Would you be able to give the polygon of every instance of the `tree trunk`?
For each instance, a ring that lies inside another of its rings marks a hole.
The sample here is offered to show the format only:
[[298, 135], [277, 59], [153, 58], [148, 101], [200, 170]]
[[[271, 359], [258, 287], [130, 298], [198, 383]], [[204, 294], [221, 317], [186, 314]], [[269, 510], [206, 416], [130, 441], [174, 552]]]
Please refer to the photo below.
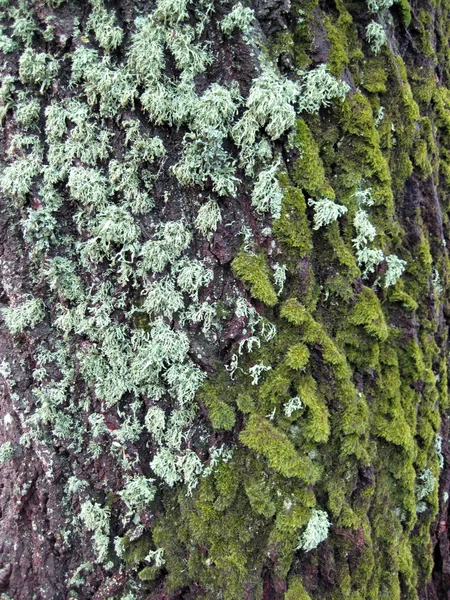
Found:
[[413, 1], [230, 0], [0, 0], [1, 116], [0, 227], [0, 599], [43, 599], [425, 600], [450, 598], [450, 557], [447, 519], [450, 483], [448, 364], [450, 153], [450, 3]]

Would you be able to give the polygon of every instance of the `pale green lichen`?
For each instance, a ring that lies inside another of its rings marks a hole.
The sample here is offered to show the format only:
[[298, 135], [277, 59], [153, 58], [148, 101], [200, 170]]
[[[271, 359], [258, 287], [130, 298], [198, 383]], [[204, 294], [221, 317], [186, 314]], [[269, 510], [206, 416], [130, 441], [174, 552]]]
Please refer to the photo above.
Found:
[[327, 539], [330, 525], [328, 518], [328, 514], [322, 510], [313, 509], [309, 520], [305, 530], [301, 535], [297, 549], [303, 549], [306, 553], [316, 548], [322, 542]]
[[0, 445], [0, 466], [9, 461], [14, 455], [14, 450], [13, 445], [9, 442], [4, 442], [4, 443]]
[[27, 328], [33, 328], [45, 318], [44, 306], [41, 300], [36, 298], [28, 298], [17, 304], [13, 307], [4, 308], [0, 309], [3, 317], [8, 328], [12, 334], [17, 334], [21, 333]]

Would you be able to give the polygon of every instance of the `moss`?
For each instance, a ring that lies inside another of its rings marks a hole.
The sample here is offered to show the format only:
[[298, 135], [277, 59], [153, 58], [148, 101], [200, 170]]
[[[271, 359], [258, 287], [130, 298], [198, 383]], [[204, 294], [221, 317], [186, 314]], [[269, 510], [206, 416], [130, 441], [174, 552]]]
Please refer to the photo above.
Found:
[[290, 396], [290, 391], [292, 379], [288, 368], [283, 365], [279, 365], [269, 371], [263, 383], [259, 385], [258, 395], [260, 402], [260, 406], [266, 411], [272, 411], [274, 407], [278, 406], [283, 402], [288, 400]]
[[427, 290], [432, 272], [433, 259], [431, 254], [429, 241], [426, 237], [422, 237], [420, 241], [414, 249], [413, 254], [407, 262], [404, 279], [405, 279], [405, 290], [416, 302], [420, 302], [420, 296]]
[[391, 188], [391, 177], [388, 163], [381, 150], [379, 134], [374, 123], [374, 117], [370, 101], [360, 92], [356, 92], [353, 96], [349, 96], [342, 105], [341, 112], [341, 122], [345, 137], [342, 142], [339, 160], [336, 164], [337, 175], [341, 178], [341, 184], [348, 190], [356, 188], [362, 180], [375, 182], [372, 186], [372, 196], [375, 200], [376, 204], [384, 207], [387, 215], [393, 215], [393, 196]]
[[450, 144], [450, 90], [444, 87], [437, 87], [434, 89], [433, 100], [433, 104], [435, 108], [437, 117], [436, 120], [436, 124], [440, 129], [446, 144], [448, 147]]
[[152, 548], [152, 537], [147, 533], [138, 539], [133, 541], [127, 536], [124, 537], [122, 543], [124, 551], [124, 559], [127, 564], [135, 567], [144, 560]]
[[270, 280], [270, 272], [263, 254], [257, 255], [242, 251], [234, 258], [232, 265], [233, 271], [237, 277], [243, 281], [249, 289], [252, 296], [260, 300], [269, 306], [275, 305], [278, 301], [276, 293]]
[[228, 508], [234, 501], [239, 488], [240, 483], [239, 468], [241, 465], [239, 455], [234, 462], [226, 463], [221, 463], [215, 470], [214, 476], [215, 480], [215, 488], [217, 495], [214, 505], [215, 510], [221, 512]]
[[400, 12], [401, 17], [401, 21], [404, 27], [408, 28], [411, 22], [411, 8], [409, 3], [408, 0], [400, 0], [395, 4], [397, 5]]
[[323, 399], [320, 395], [317, 383], [311, 376], [307, 375], [300, 379], [297, 389], [300, 397], [307, 410], [302, 418], [302, 434], [306, 440], [318, 443], [324, 443], [328, 440], [330, 433], [329, 412]]
[[419, 31], [419, 42], [418, 46], [423, 54], [428, 57], [434, 58], [435, 54], [433, 46], [431, 33], [432, 29], [432, 16], [425, 8], [420, 8], [415, 15], [415, 25]]
[[335, 26], [328, 15], [324, 15], [324, 23], [327, 33], [327, 37], [330, 43], [330, 47], [328, 59], [328, 66], [331, 73], [337, 77], [341, 77], [343, 69], [348, 66], [350, 61], [349, 52], [349, 47], [347, 34], [347, 30], [352, 23], [352, 17], [344, 8], [340, 13]]
[[299, 576], [293, 576], [289, 582], [288, 589], [284, 596], [284, 600], [312, 600], [310, 596], [305, 589]]
[[300, 304], [295, 298], [291, 298], [286, 301], [283, 304], [280, 311], [280, 315], [288, 321], [294, 325], [299, 326], [309, 322], [311, 318], [308, 312], [305, 307]]
[[388, 328], [378, 299], [374, 292], [368, 287], [364, 286], [353, 309], [348, 318], [349, 323], [356, 325], [363, 325], [366, 331], [371, 335], [383, 341], [387, 339], [388, 335]]
[[[265, 517], [270, 518], [274, 515], [277, 509], [276, 496], [273, 483], [262, 471], [245, 479], [244, 486], [245, 490], [252, 508], [256, 513]], [[255, 471], [255, 469], [249, 469], [250, 473]]]
[[385, 93], [387, 90], [386, 84], [387, 84], [388, 75], [383, 56], [369, 58], [365, 61], [362, 81], [362, 85], [368, 92], [375, 93]]
[[345, 267], [348, 273], [348, 277], [357, 277], [359, 274], [359, 270], [353, 253], [347, 246], [339, 231], [338, 223], [334, 223], [326, 229], [325, 235], [333, 251], [333, 259], [337, 261], [341, 267]]
[[405, 310], [412, 312], [418, 309], [418, 303], [408, 294], [402, 290], [402, 281], [401, 284], [397, 284], [397, 286], [391, 288], [388, 296], [390, 302], [397, 303], [401, 304]]
[[271, 468], [287, 477], [296, 477], [305, 482], [313, 483], [316, 480], [319, 474], [317, 469], [308, 456], [301, 456], [296, 452], [295, 448], [286, 435], [263, 417], [252, 413], [245, 428], [241, 433], [239, 437], [241, 442], [253, 450], [263, 455], [267, 460]]
[[[295, 250], [296, 256], [300, 258], [307, 255], [311, 251], [312, 247], [311, 233], [308, 219], [306, 215], [306, 204], [305, 199], [300, 189], [287, 185], [283, 185], [284, 195], [282, 205], [282, 210], [280, 218], [274, 222], [274, 233], [280, 242]], [[286, 183], [282, 180], [282, 184]]]
[[296, 45], [295, 47], [293, 36], [291, 32], [282, 32], [278, 33], [270, 38], [267, 49], [270, 57], [276, 64], [282, 55], [288, 54], [292, 61], [295, 61]]
[[418, 169], [420, 174], [423, 179], [428, 179], [432, 175], [433, 171], [433, 167], [431, 162], [431, 158], [428, 154], [428, 145], [424, 139], [420, 139], [416, 141], [413, 153], [413, 160], [415, 165]]
[[319, 148], [313, 137], [311, 132], [303, 119], [297, 119], [296, 126], [296, 134], [294, 140], [295, 146], [300, 150], [300, 156], [296, 161], [294, 165], [294, 180], [298, 186], [314, 197], [325, 196], [334, 200], [334, 192], [326, 180], [323, 166], [319, 154]]
[[290, 347], [286, 355], [286, 364], [293, 369], [298, 370], [303, 370], [307, 364], [309, 360], [310, 354], [308, 348], [303, 344], [295, 344]]
[[[217, 500], [213, 476], [207, 480], [202, 480], [191, 498], [181, 493], [177, 496], [178, 507], [159, 521], [154, 530], [154, 538], [159, 547], [163, 547], [165, 552], [166, 566], [169, 572], [168, 589], [173, 590], [193, 582], [203, 587], [211, 597], [222, 597], [226, 600], [241, 600], [245, 589], [252, 589], [257, 597], [261, 594], [260, 566], [265, 549], [265, 522], [252, 511], [248, 498], [242, 487], [234, 494], [234, 501], [221, 511], [214, 508]], [[240, 471], [239, 460], [233, 464], [233, 468]]]
[[142, 569], [142, 570], [138, 572], [138, 576], [141, 581], [151, 581], [157, 578], [158, 575], [160, 571], [160, 569], [154, 566], [147, 566]]
[[315, 9], [318, 4], [318, 0], [311, 0], [301, 1], [297, 0], [291, 4], [298, 16], [294, 32], [295, 63], [298, 68], [303, 69], [307, 68], [311, 63], [310, 48], [313, 41], [313, 33], [312, 26], [314, 22]]
[[249, 393], [244, 393], [238, 395], [236, 402], [238, 407], [241, 412], [246, 413], [255, 412], [255, 401]]
[[340, 274], [336, 274], [326, 280], [325, 284], [325, 288], [329, 294], [336, 296], [346, 304], [350, 302], [354, 298], [354, 293], [351, 285], [347, 278]]
[[234, 409], [220, 396], [222, 389], [221, 385], [217, 385], [218, 382], [207, 382], [202, 388], [200, 394], [200, 398], [204, 403], [208, 411], [208, 415], [212, 425], [215, 429], [224, 430], [229, 430], [233, 429], [236, 419], [236, 415]]

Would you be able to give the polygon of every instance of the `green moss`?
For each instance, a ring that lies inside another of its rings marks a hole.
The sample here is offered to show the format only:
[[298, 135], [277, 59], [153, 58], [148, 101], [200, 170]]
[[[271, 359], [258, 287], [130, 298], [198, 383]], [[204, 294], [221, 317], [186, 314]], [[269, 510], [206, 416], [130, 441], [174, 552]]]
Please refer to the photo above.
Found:
[[284, 596], [284, 600], [312, 600], [310, 596], [305, 589], [299, 576], [293, 576], [289, 582], [288, 589]]
[[401, 18], [402, 23], [405, 28], [408, 28], [411, 22], [411, 8], [409, 3], [408, 0], [397, 0], [399, 1], [395, 4], [398, 6], [400, 12]]
[[[274, 515], [277, 509], [276, 496], [274, 488], [274, 483], [268, 478], [266, 474], [262, 472], [258, 472], [246, 479], [244, 483], [245, 490], [252, 508], [256, 513], [265, 517], [270, 518]], [[251, 473], [255, 469], [249, 469]]]
[[305, 307], [300, 304], [295, 298], [292, 298], [283, 303], [280, 311], [280, 315], [292, 324], [298, 326], [304, 325], [306, 323], [310, 322], [311, 318], [308, 312]]
[[290, 347], [286, 355], [286, 364], [293, 369], [298, 370], [303, 370], [307, 364], [309, 360], [310, 354], [308, 348], [303, 344], [295, 344]]
[[348, 66], [350, 61], [349, 52], [349, 47], [347, 34], [347, 30], [352, 23], [352, 17], [344, 8], [340, 13], [335, 26], [328, 15], [324, 15], [324, 23], [327, 33], [327, 37], [330, 43], [330, 47], [328, 61], [328, 66], [331, 73], [337, 77], [340, 77], [344, 68]]
[[282, 205], [282, 210], [280, 218], [274, 222], [274, 233], [279, 241], [287, 245], [295, 250], [296, 256], [300, 258], [308, 254], [312, 248], [311, 232], [308, 219], [306, 215], [306, 204], [305, 199], [300, 189], [288, 185], [282, 180], [284, 195]]
[[240, 435], [240, 441], [248, 447], [264, 456], [267, 460], [271, 468], [287, 477], [296, 477], [305, 482], [311, 483], [318, 479], [318, 471], [308, 456], [300, 456], [295, 449], [294, 445], [290, 442], [287, 436], [273, 425], [266, 418], [252, 413], [245, 428]]
[[243, 281], [249, 289], [252, 296], [260, 300], [269, 306], [275, 305], [278, 301], [276, 293], [270, 280], [270, 272], [263, 254], [257, 255], [242, 251], [233, 260], [232, 265], [233, 271], [237, 277]]
[[383, 341], [387, 339], [388, 335], [388, 329], [381, 307], [380, 303], [374, 291], [369, 288], [364, 286], [353, 309], [348, 318], [349, 323], [356, 325], [363, 325], [367, 333]]
[[411, 312], [417, 310], [418, 304], [410, 295], [403, 291], [403, 282], [399, 282], [395, 287], [389, 288], [389, 292], [388, 297], [390, 302], [397, 303], [401, 304], [404, 309]]
[[253, 397], [248, 393], [244, 393], [238, 395], [236, 402], [238, 407], [241, 412], [246, 413], [255, 412], [255, 402]]
[[216, 382], [207, 382], [202, 388], [200, 394], [200, 398], [204, 403], [208, 411], [208, 415], [212, 425], [216, 429], [230, 430], [233, 429], [236, 419], [236, 415], [234, 409], [228, 404], [224, 400], [221, 396], [222, 392], [222, 386]]
[[289, 400], [290, 395], [290, 391], [292, 380], [289, 369], [283, 365], [279, 365], [269, 371], [263, 383], [259, 385], [258, 394], [261, 406], [263, 410], [272, 411], [274, 407], [279, 406], [281, 402]]
[[297, 387], [298, 393], [304, 405], [307, 409], [302, 418], [302, 434], [306, 440], [318, 443], [324, 443], [328, 440], [330, 433], [329, 413], [323, 398], [320, 394], [318, 385], [312, 376], [306, 375], [301, 378]]
[[379, 56], [377, 57], [371, 57], [365, 61], [362, 79], [362, 85], [368, 92], [375, 93], [385, 93], [387, 90], [386, 84], [387, 84], [388, 75], [383, 56]]
[[135, 567], [144, 560], [152, 548], [152, 539], [150, 534], [145, 534], [140, 538], [131, 542], [128, 536], [125, 536], [122, 541], [124, 552], [124, 559], [127, 564]]
[[154, 566], [147, 566], [142, 569], [142, 570], [138, 572], [138, 576], [141, 581], [151, 581], [157, 578], [158, 575], [160, 571], [160, 569]]
[[313, 197], [325, 196], [334, 200], [334, 192], [326, 180], [323, 165], [319, 156], [319, 148], [313, 137], [311, 132], [303, 119], [297, 119], [296, 128], [296, 134], [294, 140], [295, 146], [300, 150], [300, 156], [296, 161], [294, 165], [294, 178], [297, 185]]

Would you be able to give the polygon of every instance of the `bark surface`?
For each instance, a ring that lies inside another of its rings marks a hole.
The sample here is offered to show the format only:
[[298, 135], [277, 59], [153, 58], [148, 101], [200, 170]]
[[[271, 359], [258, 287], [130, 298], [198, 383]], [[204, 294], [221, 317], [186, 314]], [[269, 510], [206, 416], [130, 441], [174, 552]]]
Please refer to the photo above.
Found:
[[440, 600], [450, 597], [450, 471], [448, 379], [450, 148], [450, 1], [426, 1], [210, 0], [0, 0], [0, 120], [0, 599], [249, 600]]

